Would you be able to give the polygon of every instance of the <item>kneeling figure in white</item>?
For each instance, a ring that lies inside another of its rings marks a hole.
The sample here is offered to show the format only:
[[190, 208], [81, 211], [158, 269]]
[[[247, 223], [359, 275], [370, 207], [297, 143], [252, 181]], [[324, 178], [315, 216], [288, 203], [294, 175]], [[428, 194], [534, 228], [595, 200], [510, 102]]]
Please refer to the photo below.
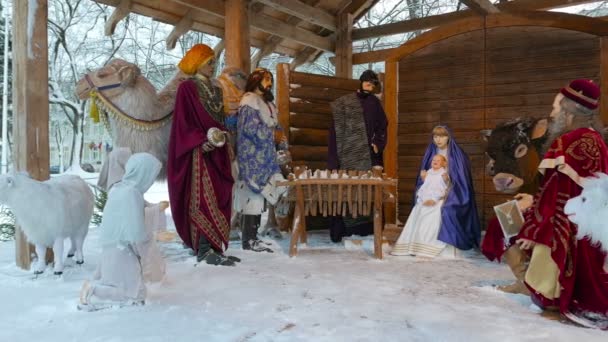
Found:
[[153, 183], [161, 168], [160, 162], [149, 153], [137, 153], [130, 157], [126, 165], [125, 174], [120, 182], [115, 184], [110, 190], [100, 228], [101, 232], [102, 252], [100, 263], [91, 282], [86, 281], [83, 285], [80, 297], [79, 309], [92, 310], [105, 306], [118, 305], [144, 304], [146, 291], [141, 260], [141, 253], [138, 249], [138, 245], [147, 239], [144, 216], [144, 202], [143, 195]]

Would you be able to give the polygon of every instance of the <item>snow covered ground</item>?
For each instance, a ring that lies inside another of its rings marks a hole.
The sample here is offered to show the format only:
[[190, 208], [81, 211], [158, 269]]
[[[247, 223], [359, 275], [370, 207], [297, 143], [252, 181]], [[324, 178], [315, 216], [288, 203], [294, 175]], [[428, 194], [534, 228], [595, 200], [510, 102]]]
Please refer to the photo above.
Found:
[[[0, 243], [0, 341], [318, 341], [607, 341], [608, 333], [564, 324], [541, 317], [528, 298], [520, 295], [508, 295], [494, 290], [491, 284], [508, 282], [512, 278], [506, 266], [488, 262], [476, 253], [463, 260], [419, 260], [414, 258], [388, 256], [380, 261], [372, 258], [371, 243], [364, 243], [362, 248], [330, 243], [327, 231], [311, 232], [308, 246], [300, 249], [298, 257], [288, 257], [288, 237], [275, 244], [276, 253], [272, 254], [241, 251], [239, 243], [232, 244], [229, 253], [244, 259], [237, 267], [199, 266], [178, 241], [159, 244], [168, 262], [167, 278], [161, 283], [149, 286], [147, 305], [88, 313], [76, 310], [77, 298], [82, 282], [92, 274], [100, 256], [99, 230], [92, 228], [85, 244], [85, 264], [81, 266], [69, 262], [63, 276], [57, 277], [48, 272], [36, 278], [29, 272], [18, 269], [14, 264], [14, 242]], [[157, 183], [146, 197], [151, 201], [167, 199], [165, 186]]]

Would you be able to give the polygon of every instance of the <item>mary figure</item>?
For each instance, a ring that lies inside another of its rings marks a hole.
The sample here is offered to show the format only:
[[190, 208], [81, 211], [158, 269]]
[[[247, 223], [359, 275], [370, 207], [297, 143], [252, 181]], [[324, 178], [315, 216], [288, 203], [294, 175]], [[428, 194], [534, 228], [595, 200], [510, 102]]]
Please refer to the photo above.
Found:
[[390, 254], [397, 255], [419, 255], [431, 257], [439, 256], [457, 257], [460, 250], [467, 250], [479, 246], [480, 238], [480, 223], [477, 209], [469, 159], [467, 155], [457, 143], [449, 129], [445, 126], [437, 126], [432, 131], [431, 142], [425, 153], [420, 167], [421, 171], [430, 169], [432, 157], [438, 154], [447, 157], [447, 168], [449, 176], [449, 186], [446, 197], [434, 208], [417, 204], [417, 193], [423, 183], [422, 176], [418, 175], [416, 183], [416, 193], [414, 197], [414, 206], [402, 233]]

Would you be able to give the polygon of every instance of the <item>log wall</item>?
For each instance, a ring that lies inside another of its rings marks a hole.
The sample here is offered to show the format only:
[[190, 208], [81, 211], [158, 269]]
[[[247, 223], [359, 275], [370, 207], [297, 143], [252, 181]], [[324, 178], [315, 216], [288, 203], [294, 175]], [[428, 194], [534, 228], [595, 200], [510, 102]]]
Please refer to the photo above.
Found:
[[279, 108], [281, 125], [286, 129], [293, 161], [291, 165], [307, 165], [311, 170], [327, 168], [327, 156], [328, 134], [332, 119], [330, 103], [340, 97], [352, 93], [359, 88], [359, 80], [340, 78], [290, 71], [287, 64], [279, 64], [277, 72], [277, 104]]
[[415, 180], [424, 151], [431, 140], [430, 132], [435, 125], [444, 124], [452, 129], [456, 140], [470, 157], [478, 207], [483, 227], [493, 215], [493, 206], [504, 201], [509, 197], [495, 192], [491, 178], [485, 175], [484, 165], [487, 161], [484, 155], [479, 130], [487, 128], [494, 128], [497, 124], [516, 117], [546, 116], [551, 112], [553, 99], [559, 89], [573, 79], [585, 77], [600, 82], [600, 45], [601, 37], [583, 32], [550, 27], [530, 26], [513, 26], [480, 29], [464, 33], [438, 41], [399, 59], [398, 106], [398, 158], [399, 194], [398, 217], [404, 223], [411, 209]]

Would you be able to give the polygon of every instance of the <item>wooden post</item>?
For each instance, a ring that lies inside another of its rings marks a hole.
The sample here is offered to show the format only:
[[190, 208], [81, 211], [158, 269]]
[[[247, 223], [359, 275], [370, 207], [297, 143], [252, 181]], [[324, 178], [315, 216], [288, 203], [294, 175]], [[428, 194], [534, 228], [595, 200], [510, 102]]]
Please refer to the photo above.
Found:
[[286, 137], [288, 142], [290, 142], [289, 138], [290, 122], [290, 73], [289, 64], [285, 63], [279, 63], [277, 66], [276, 77], [275, 75], [276, 83], [277, 107], [279, 112], [278, 117], [279, 123], [283, 129], [283, 132]]
[[[385, 62], [385, 73], [383, 95], [384, 103], [384, 107], [388, 122], [387, 135], [387, 143], [383, 155], [386, 176], [394, 179], [398, 179], [397, 174], [398, 157], [397, 153], [398, 139], [398, 79], [399, 67], [398, 62], [389, 62]], [[396, 212], [397, 207], [396, 202], [385, 204], [385, 215], [387, 224], [396, 222], [397, 213]], [[393, 189], [388, 189], [397, 196], [397, 186]]]
[[336, 77], [352, 79], [352, 36], [353, 16], [349, 13], [344, 13], [339, 15], [338, 20], [338, 29], [336, 38], [335, 63]]
[[[19, 171], [27, 171], [34, 179], [45, 180], [49, 178], [49, 116], [48, 93], [48, 58], [47, 27], [48, 7], [47, 0], [37, 0], [35, 1], [13, 1], [13, 104], [14, 121], [13, 125], [15, 169]], [[30, 249], [21, 230], [17, 229], [15, 237], [16, 245], [16, 265], [24, 269], [29, 269], [31, 261], [30, 254]]]
[[[304, 194], [302, 189], [302, 185], [296, 183], [295, 187], [296, 193], [296, 205], [294, 217], [291, 240], [290, 241], [290, 249], [289, 253], [290, 257], [297, 255], [297, 244], [299, 239], [302, 239], [302, 234], [306, 235], [306, 230], [304, 206]], [[304, 167], [295, 167], [294, 169], [295, 177], [292, 179], [296, 179], [305, 171]]]
[[[374, 253], [377, 259], [383, 259], [382, 242], [382, 238], [383, 206], [383, 185], [379, 184], [374, 186], [374, 212], [373, 216], [374, 242]], [[373, 174], [374, 178], [380, 178], [382, 175], [382, 167], [374, 166], [373, 169]]]
[[237, 67], [247, 73], [251, 70], [250, 47], [249, 20], [249, 15], [248, 8], [249, 0], [225, 0], [225, 53], [226, 67]]
[[600, 48], [601, 49], [600, 56], [600, 87], [601, 91], [600, 100], [600, 117], [604, 123], [608, 123], [608, 36], [603, 36], [605, 37], [601, 37]]

